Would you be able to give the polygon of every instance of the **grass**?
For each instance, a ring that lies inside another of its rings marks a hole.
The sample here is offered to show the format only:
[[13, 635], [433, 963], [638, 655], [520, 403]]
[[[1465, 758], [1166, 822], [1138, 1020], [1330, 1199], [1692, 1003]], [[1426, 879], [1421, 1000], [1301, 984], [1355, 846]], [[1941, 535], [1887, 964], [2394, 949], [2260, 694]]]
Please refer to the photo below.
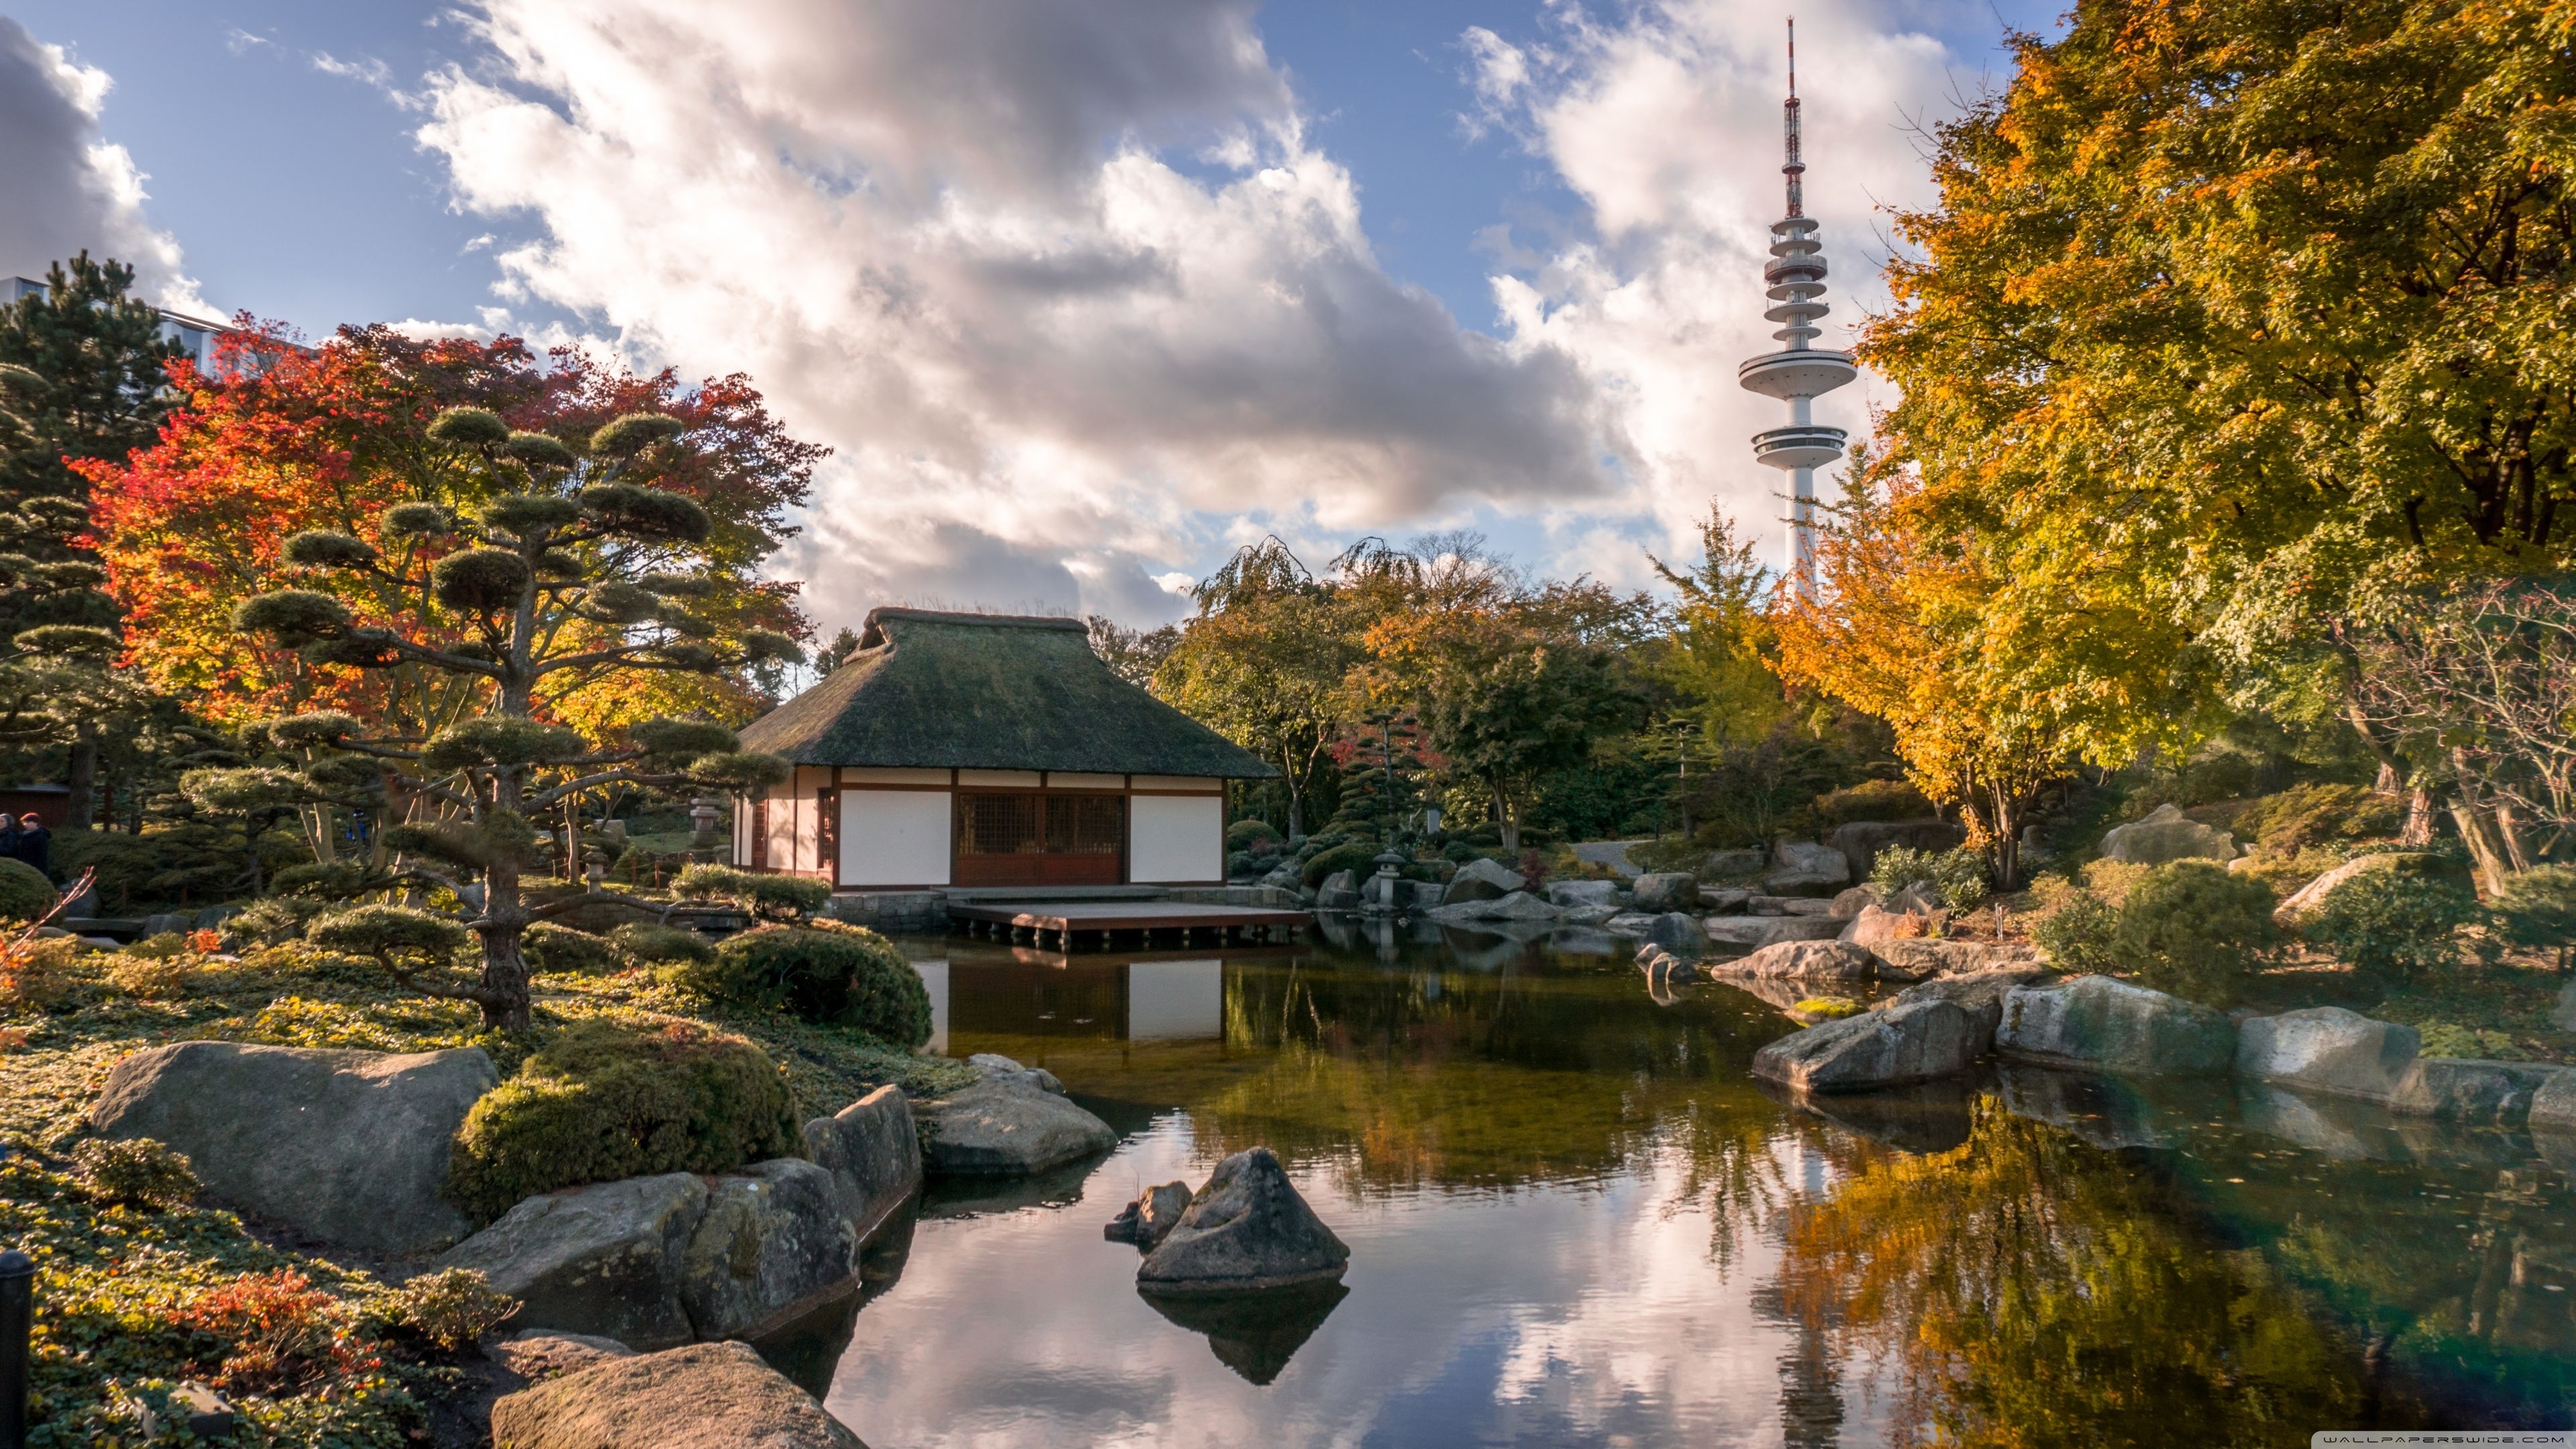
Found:
[[[484, 1032], [472, 1007], [388, 992], [372, 964], [296, 945], [255, 952], [238, 964], [201, 961], [150, 988], [173, 999], [139, 1001], [110, 982], [119, 956], [103, 952], [75, 960], [59, 997], [43, 1006], [0, 1004], [0, 1243], [28, 1250], [40, 1267], [31, 1449], [142, 1445], [140, 1407], [170, 1421], [162, 1402], [181, 1379], [217, 1383], [242, 1413], [242, 1446], [387, 1449], [429, 1442], [432, 1404], [462, 1382], [451, 1355], [396, 1327], [395, 1288], [354, 1261], [274, 1246], [229, 1212], [199, 1205], [156, 1212], [98, 1202], [71, 1171], [70, 1151], [111, 1066], [132, 1049], [197, 1038], [403, 1052], [480, 1045], [506, 1075], [571, 1020], [627, 1007], [699, 1018], [754, 1038], [788, 1073], [800, 1120], [829, 1113], [889, 1081], [916, 1095], [948, 1091], [974, 1078], [973, 1068], [789, 1020], [726, 1013], [641, 973], [538, 977], [534, 1028], [524, 1033]], [[246, 1321], [245, 1300], [278, 1342], [261, 1347], [226, 1325]]]

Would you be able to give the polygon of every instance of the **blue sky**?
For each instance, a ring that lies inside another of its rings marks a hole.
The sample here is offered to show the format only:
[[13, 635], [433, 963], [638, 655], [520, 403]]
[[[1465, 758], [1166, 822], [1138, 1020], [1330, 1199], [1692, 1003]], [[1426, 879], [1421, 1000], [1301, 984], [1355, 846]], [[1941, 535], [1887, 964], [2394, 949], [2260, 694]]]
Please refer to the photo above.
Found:
[[[1778, 510], [1735, 440], [1767, 420], [1717, 372], [1761, 348], [1757, 250], [1776, 203], [1777, 6], [1312, 1], [1248, 7], [1180, 0], [988, 0], [935, 24], [891, 1], [771, 0], [707, 11], [727, 28], [693, 34], [685, 5], [634, 0], [497, 0], [482, 6], [23, 0], [0, 11], [60, 56], [95, 143], [123, 147], [144, 196], [0, 226], [0, 270], [33, 271], [63, 242], [164, 251], [163, 291], [325, 332], [344, 320], [471, 324], [584, 342], [699, 374], [748, 367], [800, 429], [838, 449], [812, 528], [792, 559], [828, 624], [886, 598], [1100, 610], [1141, 622], [1182, 608], [1168, 585], [1268, 530], [1314, 554], [1363, 532], [1475, 526], [1536, 568], [1644, 581], [1644, 551], [1675, 549], [1712, 496], [1768, 539]], [[2004, 24], [2046, 28], [2047, 8], [1849, 0], [1802, 23], [1813, 210], [1827, 219], [1839, 300], [1867, 301], [1887, 203], [1924, 200], [1906, 123], [1999, 76]], [[1050, 281], [1072, 258], [1145, 279], [1128, 291]], [[742, 143], [776, 151], [770, 176], [739, 174]], [[765, 284], [715, 280], [738, 256], [775, 274]], [[1864, 424], [1856, 389], [1835, 421]], [[670, 34], [637, 42], [639, 15]], [[818, 186], [851, 192], [818, 212]]]

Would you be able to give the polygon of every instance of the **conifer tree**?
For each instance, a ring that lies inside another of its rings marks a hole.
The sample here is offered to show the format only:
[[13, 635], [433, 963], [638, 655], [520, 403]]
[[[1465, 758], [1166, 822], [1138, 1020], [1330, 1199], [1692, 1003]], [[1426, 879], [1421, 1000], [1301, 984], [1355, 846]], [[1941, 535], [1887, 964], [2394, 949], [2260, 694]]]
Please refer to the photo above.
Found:
[[[718, 674], [798, 657], [795, 641], [774, 631], [730, 627], [691, 606], [707, 595], [708, 514], [695, 502], [654, 482], [691, 447], [680, 419], [648, 413], [622, 416], [575, 445], [543, 433], [512, 430], [492, 411], [460, 407], [439, 414], [426, 436], [468, 482], [468, 508], [426, 500], [393, 505], [373, 520], [373, 537], [316, 529], [289, 538], [283, 556], [304, 583], [251, 597], [234, 613], [235, 626], [318, 665], [424, 668], [465, 684], [469, 706], [422, 735], [368, 729], [346, 713], [307, 713], [267, 722], [261, 742], [304, 758], [300, 769], [216, 770], [189, 777], [185, 788], [203, 804], [240, 814], [277, 797], [347, 798], [371, 768], [393, 824], [379, 834], [385, 870], [347, 873], [344, 895], [426, 887], [443, 912], [378, 901], [317, 919], [308, 933], [319, 943], [380, 959], [408, 990], [478, 1004], [488, 1027], [527, 1026], [530, 988], [520, 942], [530, 925], [612, 897], [596, 891], [533, 900], [528, 876], [542, 866], [536, 823], [576, 794], [624, 785], [744, 792], [786, 778], [784, 761], [739, 751], [731, 730], [703, 720], [648, 720], [609, 738], [594, 738], [548, 717], [551, 697], [619, 674]], [[446, 967], [444, 953], [468, 931], [480, 940], [480, 974], [469, 978]], [[362, 623], [336, 589], [369, 601], [375, 623]]]

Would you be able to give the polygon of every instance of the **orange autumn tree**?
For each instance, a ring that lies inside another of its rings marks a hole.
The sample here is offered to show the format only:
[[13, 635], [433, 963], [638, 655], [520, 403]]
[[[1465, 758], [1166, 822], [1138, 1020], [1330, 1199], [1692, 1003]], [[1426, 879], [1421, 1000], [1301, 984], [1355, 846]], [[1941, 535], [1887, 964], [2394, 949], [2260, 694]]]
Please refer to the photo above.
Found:
[[[541, 362], [517, 338], [416, 340], [384, 327], [349, 328], [309, 350], [246, 318], [210, 371], [173, 367], [183, 401], [150, 449], [81, 467], [93, 487], [93, 539], [127, 619], [127, 661], [158, 689], [187, 698], [206, 715], [234, 724], [301, 709], [330, 708], [381, 725], [426, 731], [470, 708], [474, 691], [432, 670], [364, 670], [314, 661], [232, 628], [234, 609], [275, 582], [287, 538], [313, 528], [372, 538], [370, 521], [403, 502], [471, 510], [490, 485], [427, 435], [440, 411], [459, 406], [493, 411], [513, 430], [544, 434], [577, 449], [610, 420], [641, 411], [678, 419], [692, 443], [656, 480], [708, 514], [703, 592], [693, 613], [722, 630], [766, 629], [802, 638], [808, 630], [789, 585], [756, 578], [755, 566], [794, 533], [785, 516], [808, 497], [811, 468], [828, 450], [793, 439], [766, 410], [760, 394], [739, 374], [684, 389], [670, 371], [640, 377], [563, 348]], [[692, 712], [739, 722], [754, 710], [763, 682], [756, 674], [636, 676], [606, 670], [558, 680], [536, 707], [542, 715], [590, 732], [613, 732], [635, 721]], [[416, 601], [388, 584], [343, 593], [360, 626], [408, 618]], [[564, 626], [577, 633], [598, 627], [575, 619]]]
[[2038, 790], [2070, 765], [2073, 745], [2055, 698], [2017, 673], [2010, 612], [1991, 607], [1999, 588], [1970, 552], [1943, 545], [1923, 528], [1921, 491], [1886, 461], [1861, 458], [1845, 501], [1834, 508], [1818, 545], [1819, 590], [1812, 599], [1783, 590], [1775, 614], [1781, 673], [1888, 722], [1910, 777], [1929, 799], [1960, 804], [1971, 828], [1971, 844], [1990, 851], [2000, 884], [2017, 884], [2020, 821]]

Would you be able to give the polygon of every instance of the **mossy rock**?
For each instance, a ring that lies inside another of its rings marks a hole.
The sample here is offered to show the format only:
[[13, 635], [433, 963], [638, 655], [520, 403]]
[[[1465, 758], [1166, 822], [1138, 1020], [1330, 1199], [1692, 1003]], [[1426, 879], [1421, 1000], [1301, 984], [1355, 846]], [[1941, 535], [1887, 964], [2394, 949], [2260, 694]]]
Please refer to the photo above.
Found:
[[490, 1221], [527, 1197], [565, 1187], [671, 1172], [720, 1173], [795, 1151], [798, 1140], [790, 1085], [776, 1064], [754, 1042], [695, 1022], [638, 1013], [596, 1018], [572, 1025], [530, 1057], [518, 1073], [478, 1101], [455, 1136], [446, 1195], [477, 1221]]

